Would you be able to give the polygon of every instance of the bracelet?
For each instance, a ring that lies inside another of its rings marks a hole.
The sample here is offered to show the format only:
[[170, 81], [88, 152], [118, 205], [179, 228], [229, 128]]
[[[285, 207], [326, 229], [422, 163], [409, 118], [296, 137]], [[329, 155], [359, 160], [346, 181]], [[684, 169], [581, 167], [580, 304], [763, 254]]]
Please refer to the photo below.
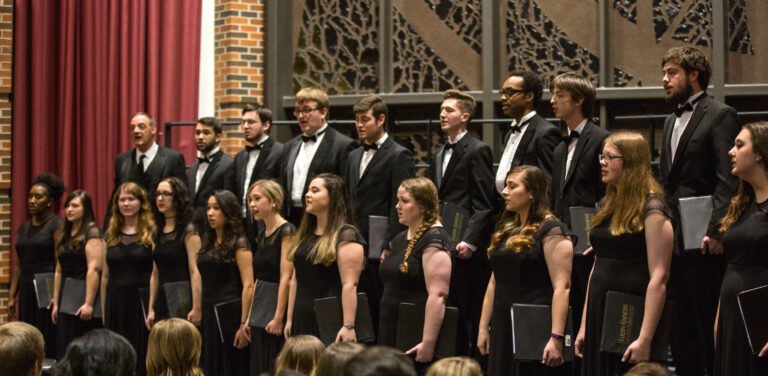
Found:
[[352, 323], [345, 323], [344, 325], [343, 323], [343, 327], [344, 327], [350, 330], [354, 330], [355, 329], [355, 325]]
[[553, 331], [550, 335], [550, 337], [555, 339], [562, 340], [565, 338], [564, 335], [559, 334], [554, 332]]

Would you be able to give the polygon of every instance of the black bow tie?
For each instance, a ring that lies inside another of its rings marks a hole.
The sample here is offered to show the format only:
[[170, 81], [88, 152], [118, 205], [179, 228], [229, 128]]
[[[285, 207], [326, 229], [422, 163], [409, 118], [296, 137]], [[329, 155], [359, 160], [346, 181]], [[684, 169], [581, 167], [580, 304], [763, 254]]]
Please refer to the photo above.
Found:
[[510, 126], [510, 131], [512, 134], [517, 133], [521, 133], [522, 131], [522, 125], [513, 125], [515, 126]]
[[319, 132], [314, 135], [309, 136], [302, 134], [301, 136], [302, 142], [308, 142], [312, 141], [313, 142], [317, 142], [317, 137], [323, 134], [324, 133], [324, 129], [323, 131]]
[[455, 143], [446, 142], [444, 146], [444, 151], [446, 151], [451, 150], [455, 148], [457, 144]]
[[198, 157], [197, 159], [199, 164], [206, 163], [210, 164], [211, 162], [211, 158], [205, 157]]
[[363, 143], [362, 146], [364, 150], [364, 152], [371, 150], [375, 150], [374, 151], [378, 150], [378, 146], [376, 143], [372, 144]]
[[689, 102], [682, 106], [679, 107], [674, 110], [675, 115], [679, 118], [680, 117], [686, 112], [692, 112], [693, 110], [693, 105]]
[[575, 131], [571, 131], [567, 137], [566, 135], [563, 139], [566, 144], [570, 144], [570, 142], [574, 139], [578, 139], [580, 135], [579, 132]]
[[255, 150], [261, 150], [263, 146], [262, 144], [256, 144], [252, 146], [250, 146], [246, 145], [246, 151], [249, 153]]

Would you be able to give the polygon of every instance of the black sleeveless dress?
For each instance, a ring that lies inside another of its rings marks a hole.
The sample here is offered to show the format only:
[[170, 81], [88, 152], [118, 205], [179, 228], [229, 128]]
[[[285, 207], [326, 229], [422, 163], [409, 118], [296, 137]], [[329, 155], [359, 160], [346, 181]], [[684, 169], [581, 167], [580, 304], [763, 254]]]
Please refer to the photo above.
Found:
[[[293, 313], [291, 336], [305, 334], [319, 336], [313, 301], [317, 299], [331, 297], [341, 297], [341, 281], [337, 263], [334, 262], [327, 266], [320, 264], [314, 264], [307, 258], [312, 248], [320, 237], [313, 235], [301, 244], [294, 254], [294, 271], [296, 279], [296, 290]], [[367, 244], [357, 229], [351, 225], [345, 225], [340, 228], [337, 243], [337, 249], [339, 243], [349, 241], [365, 245]]]
[[[248, 348], [238, 349], [231, 343], [222, 343], [219, 336], [214, 307], [217, 304], [241, 298], [242, 294], [242, 282], [239, 269], [235, 259], [221, 260], [214, 257], [209, 250], [201, 250], [197, 262], [198, 268], [202, 278], [202, 320], [201, 331], [203, 343], [201, 362], [205, 375], [242, 375], [248, 373]], [[246, 237], [240, 237], [237, 242], [236, 249], [249, 248]]]
[[[87, 260], [85, 252], [85, 248], [88, 241], [92, 239], [96, 239], [101, 240], [101, 232], [95, 224], [89, 227], [86, 233], [85, 239], [78, 242], [77, 246], [72, 247], [69, 243], [61, 246], [58, 257], [58, 262], [60, 266], [61, 278], [61, 288], [64, 284], [64, 281], [68, 278], [79, 280], [85, 280], [87, 275]], [[72, 340], [81, 336], [90, 330], [102, 327], [101, 319], [93, 318], [87, 321], [83, 321], [78, 317], [65, 314], [59, 313], [57, 319], [57, 338], [56, 342], [57, 350], [57, 357], [61, 358], [65, 353], [66, 348]], [[100, 301], [94, 299], [94, 305]], [[97, 288], [97, 295], [101, 289]]]
[[19, 301], [17, 307], [18, 319], [38, 328], [44, 336], [46, 357], [56, 358], [56, 328], [51, 321], [51, 312], [46, 306], [38, 307], [34, 285], [34, 274], [41, 273], [53, 273], [55, 266], [55, 254], [54, 233], [63, 226], [63, 219], [53, 214], [47, 221], [37, 226], [33, 226], [30, 220], [24, 222], [17, 231], [16, 253], [18, 257], [17, 261], [21, 271], [18, 288]]
[[168, 283], [186, 281], [190, 281], [188, 257], [185, 241], [188, 237], [197, 233], [196, 226], [190, 222], [180, 234], [175, 231], [167, 233], [160, 233], [156, 239], [156, 247], [152, 255], [153, 260], [158, 270], [159, 281], [155, 301], [154, 307], [156, 314], [156, 321], [169, 317], [163, 284]]
[[[589, 286], [585, 333], [584, 356], [582, 363], [582, 375], [623, 375], [633, 364], [621, 362], [621, 356], [600, 352], [600, 345], [606, 293], [612, 291], [641, 296], [645, 296], [650, 277], [648, 269], [647, 248], [644, 231], [613, 236], [610, 232], [611, 217], [606, 217], [601, 224], [590, 231], [590, 241], [596, 256]], [[651, 194], [647, 199], [644, 210], [645, 216], [655, 213], [661, 213], [669, 218], [669, 211], [662, 198]], [[655, 361], [667, 361], [664, 359], [651, 359]]]
[[[721, 287], [720, 300], [720, 310], [715, 360], [715, 375], [742, 375], [747, 376], [768, 375], [768, 358], [759, 358], [751, 353], [736, 297], [739, 292], [750, 289], [768, 285], [768, 213], [768, 202], [757, 204], [753, 201], [748, 206], [737, 221], [730, 227], [723, 237], [724, 253], [728, 264]], [[753, 344], [761, 349], [765, 343]]]
[[442, 226], [431, 228], [424, 232], [421, 238], [416, 242], [408, 259], [408, 273], [402, 273], [399, 268], [408, 245], [407, 230], [400, 233], [391, 240], [391, 254], [381, 264], [379, 268], [379, 275], [382, 281], [384, 288], [380, 305], [380, 317], [378, 335], [378, 344], [391, 347], [395, 347], [396, 341], [397, 325], [399, 308], [401, 303], [411, 303], [424, 306], [428, 297], [422, 262], [422, 258], [424, 250], [431, 247], [447, 252], [455, 248], [446, 230]]
[[138, 234], [131, 235], [122, 234], [120, 242], [108, 248], [106, 258], [109, 270], [109, 278], [107, 284], [105, 307], [105, 327], [122, 335], [132, 344], [137, 354], [137, 374], [141, 375], [146, 374], [146, 367], [145, 362], [148, 336], [141, 304], [139, 289], [149, 287], [149, 281], [152, 269], [152, 250], [138, 243]]
[[[253, 251], [253, 267], [254, 277], [257, 282], [262, 281], [279, 283], [280, 277], [281, 246], [284, 238], [295, 235], [296, 227], [287, 221], [267, 237], [263, 230], [259, 232]], [[251, 342], [250, 346], [251, 374], [257, 375], [274, 371], [274, 362], [282, 347], [284, 337], [272, 335], [262, 328], [251, 327]]]
[[488, 376], [505, 375], [566, 375], [568, 366], [548, 367], [538, 362], [516, 362], [512, 354], [512, 336], [511, 309], [513, 304], [528, 304], [551, 305], [553, 289], [543, 250], [544, 239], [549, 236], [570, 236], [567, 226], [555, 219], [550, 219], [541, 224], [535, 236], [535, 242], [531, 249], [518, 253], [505, 248], [506, 238], [494, 248], [489, 256], [489, 261], [495, 280], [495, 285], [491, 324], [488, 369]]

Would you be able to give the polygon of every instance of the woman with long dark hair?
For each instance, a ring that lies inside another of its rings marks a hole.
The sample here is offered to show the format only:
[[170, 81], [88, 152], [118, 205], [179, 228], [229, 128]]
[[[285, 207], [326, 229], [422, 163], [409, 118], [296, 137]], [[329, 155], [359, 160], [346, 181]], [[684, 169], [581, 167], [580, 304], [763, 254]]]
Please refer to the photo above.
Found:
[[253, 270], [256, 283], [269, 282], [279, 284], [278, 291], [277, 306], [272, 320], [267, 324], [266, 328], [253, 328], [251, 335], [251, 374], [258, 374], [273, 371], [275, 359], [281, 350], [283, 339], [283, 332], [290, 279], [293, 272], [293, 264], [286, 259], [296, 231], [295, 226], [282, 217], [280, 213], [284, 200], [284, 194], [280, 185], [272, 180], [258, 180], [250, 186], [247, 196], [250, 213], [254, 220], [262, 221], [263, 225], [259, 229], [255, 243], [256, 247], [253, 251]]
[[[576, 354], [583, 356], [582, 374], [595, 376], [622, 374], [631, 368], [632, 364], [651, 360], [653, 338], [664, 308], [673, 247], [673, 230], [661, 187], [651, 175], [649, 145], [639, 133], [622, 131], [611, 134], [604, 142], [600, 157], [602, 180], [606, 185], [606, 196], [593, 220], [589, 238], [595, 254], [594, 266], [590, 275], [580, 330], [575, 343]], [[634, 338], [623, 356], [600, 352], [606, 295], [609, 291], [642, 296], [646, 298], [639, 338]], [[667, 359], [652, 359], [659, 362]]]
[[737, 193], [732, 199], [726, 215], [722, 220], [723, 246], [727, 267], [721, 287], [716, 332], [715, 375], [739, 375], [752, 376], [768, 374], [768, 343], [751, 343], [756, 349], [760, 349], [758, 355], [752, 354], [741, 317], [739, 306], [736, 297], [741, 291], [768, 285], [768, 253], [765, 248], [768, 243], [768, 122], [763, 121], [745, 125], [735, 139], [735, 146], [728, 152], [732, 162], [732, 174], [741, 179]]
[[[56, 267], [54, 277], [54, 289], [52, 305], [51, 319], [57, 326], [57, 354], [60, 359], [70, 342], [91, 330], [102, 327], [102, 320], [95, 319], [93, 315], [99, 291], [100, 275], [102, 271], [104, 260], [105, 245], [99, 229], [96, 224], [90, 195], [85, 190], [76, 190], [69, 194], [65, 201], [65, 220], [62, 237], [57, 248]], [[85, 289], [84, 300], [74, 316], [58, 313], [64, 282], [68, 279], [85, 281]]]
[[146, 374], [145, 361], [148, 331], [145, 327], [140, 290], [148, 288], [152, 265], [152, 253], [155, 246], [154, 237], [156, 229], [153, 211], [146, 191], [135, 183], [130, 182], [120, 185], [113, 195], [112, 214], [106, 234], [107, 249], [104, 268], [101, 281], [101, 288], [105, 327], [122, 335], [132, 344], [138, 356], [137, 374], [142, 375]]
[[[480, 323], [477, 347], [483, 355], [489, 354], [488, 375], [514, 375], [519, 367], [519, 375], [543, 375], [566, 374], [566, 367], [562, 367], [563, 362], [564, 340], [568, 309], [573, 251], [573, 243], [566, 227], [549, 211], [547, 183], [544, 173], [537, 167], [524, 165], [513, 168], [507, 173], [503, 193], [505, 209], [497, 230], [493, 235], [488, 250], [492, 273], [486, 290]], [[551, 334], [541, 356], [541, 362], [517, 362], [512, 355], [512, 325], [510, 313], [513, 304], [535, 304], [551, 306]]]
[[193, 214], [189, 192], [185, 183], [176, 177], [170, 177], [159, 182], [155, 192], [155, 200], [158, 213], [157, 220], [157, 232], [155, 238], [156, 247], [153, 253], [153, 266], [149, 286], [149, 308], [146, 319], [146, 327], [150, 330], [156, 318], [161, 319], [168, 317], [166, 297], [162, 286], [167, 283], [190, 281], [191, 293], [191, 309], [186, 315], [187, 320], [196, 325], [200, 325], [202, 319], [201, 302], [201, 279], [197, 266], [197, 256], [201, 248], [201, 239], [192, 220]]
[[296, 240], [288, 255], [288, 260], [292, 261], [294, 266], [288, 311], [289, 320], [285, 327], [286, 337], [300, 334], [319, 335], [313, 303], [315, 299], [337, 297], [341, 300], [343, 321], [337, 335], [336, 341], [356, 341], [355, 318], [357, 307], [357, 286], [364, 263], [364, 240], [356, 228], [348, 223], [351, 213], [346, 196], [346, 185], [340, 177], [333, 174], [323, 173], [312, 179], [305, 197], [306, 211], [297, 232]]
[[[50, 273], [54, 271], [55, 263], [55, 247], [61, 236], [62, 219], [54, 213], [54, 206], [62, 195], [65, 189], [63, 182], [55, 175], [48, 173], [43, 173], [34, 178], [27, 197], [27, 207], [30, 218], [18, 228], [16, 247], [17, 261], [11, 277], [8, 304], [8, 313], [12, 318], [17, 312], [19, 321], [26, 322], [38, 328], [43, 334], [46, 345], [46, 353], [48, 357], [55, 357], [55, 328], [52, 324], [50, 312], [46, 306], [38, 307], [33, 280], [36, 273]], [[16, 300], [17, 296], [19, 301], [17, 306]]]
[[452, 263], [449, 251], [454, 248], [449, 235], [440, 222], [439, 213], [439, 200], [436, 186], [428, 179], [419, 177], [405, 180], [398, 187], [396, 208], [399, 222], [408, 227], [391, 241], [391, 254], [381, 262], [379, 272], [384, 288], [380, 306], [381, 310], [378, 344], [393, 347], [396, 343], [398, 313], [401, 303], [410, 303], [424, 306], [424, 326], [421, 342], [408, 353], [413, 353], [417, 362], [423, 363], [432, 362], [437, 338], [442, 324], [446, 300], [448, 296]]
[[[217, 190], [208, 199], [206, 212], [208, 225], [202, 232], [202, 247], [198, 259], [198, 267], [202, 277], [202, 320], [203, 352], [202, 365], [206, 375], [239, 375], [248, 373], [248, 357], [249, 351], [245, 348], [250, 340], [248, 329], [248, 315], [252, 300], [254, 287], [252, 257], [241, 223], [242, 212], [240, 202], [231, 192], [224, 190]], [[241, 299], [240, 327], [235, 334], [234, 343], [221, 343], [216, 322], [214, 305], [238, 299]]]

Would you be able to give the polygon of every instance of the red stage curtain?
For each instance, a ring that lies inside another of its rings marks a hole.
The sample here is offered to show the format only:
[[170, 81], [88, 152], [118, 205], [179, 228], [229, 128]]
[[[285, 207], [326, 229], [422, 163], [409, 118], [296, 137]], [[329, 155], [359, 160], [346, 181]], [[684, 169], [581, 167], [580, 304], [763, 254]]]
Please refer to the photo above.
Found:
[[[113, 186], [114, 156], [132, 147], [128, 125], [132, 113], [146, 111], [153, 115], [160, 131], [164, 121], [195, 121], [197, 117], [201, 10], [201, 1], [187, 0], [15, 0], [13, 84], [12, 220], [14, 245], [16, 229], [26, 219], [26, 198], [31, 179], [40, 172], [51, 171], [63, 179], [69, 191], [80, 188], [87, 190], [93, 197], [97, 223], [101, 223]], [[184, 140], [192, 141], [192, 134]]]

